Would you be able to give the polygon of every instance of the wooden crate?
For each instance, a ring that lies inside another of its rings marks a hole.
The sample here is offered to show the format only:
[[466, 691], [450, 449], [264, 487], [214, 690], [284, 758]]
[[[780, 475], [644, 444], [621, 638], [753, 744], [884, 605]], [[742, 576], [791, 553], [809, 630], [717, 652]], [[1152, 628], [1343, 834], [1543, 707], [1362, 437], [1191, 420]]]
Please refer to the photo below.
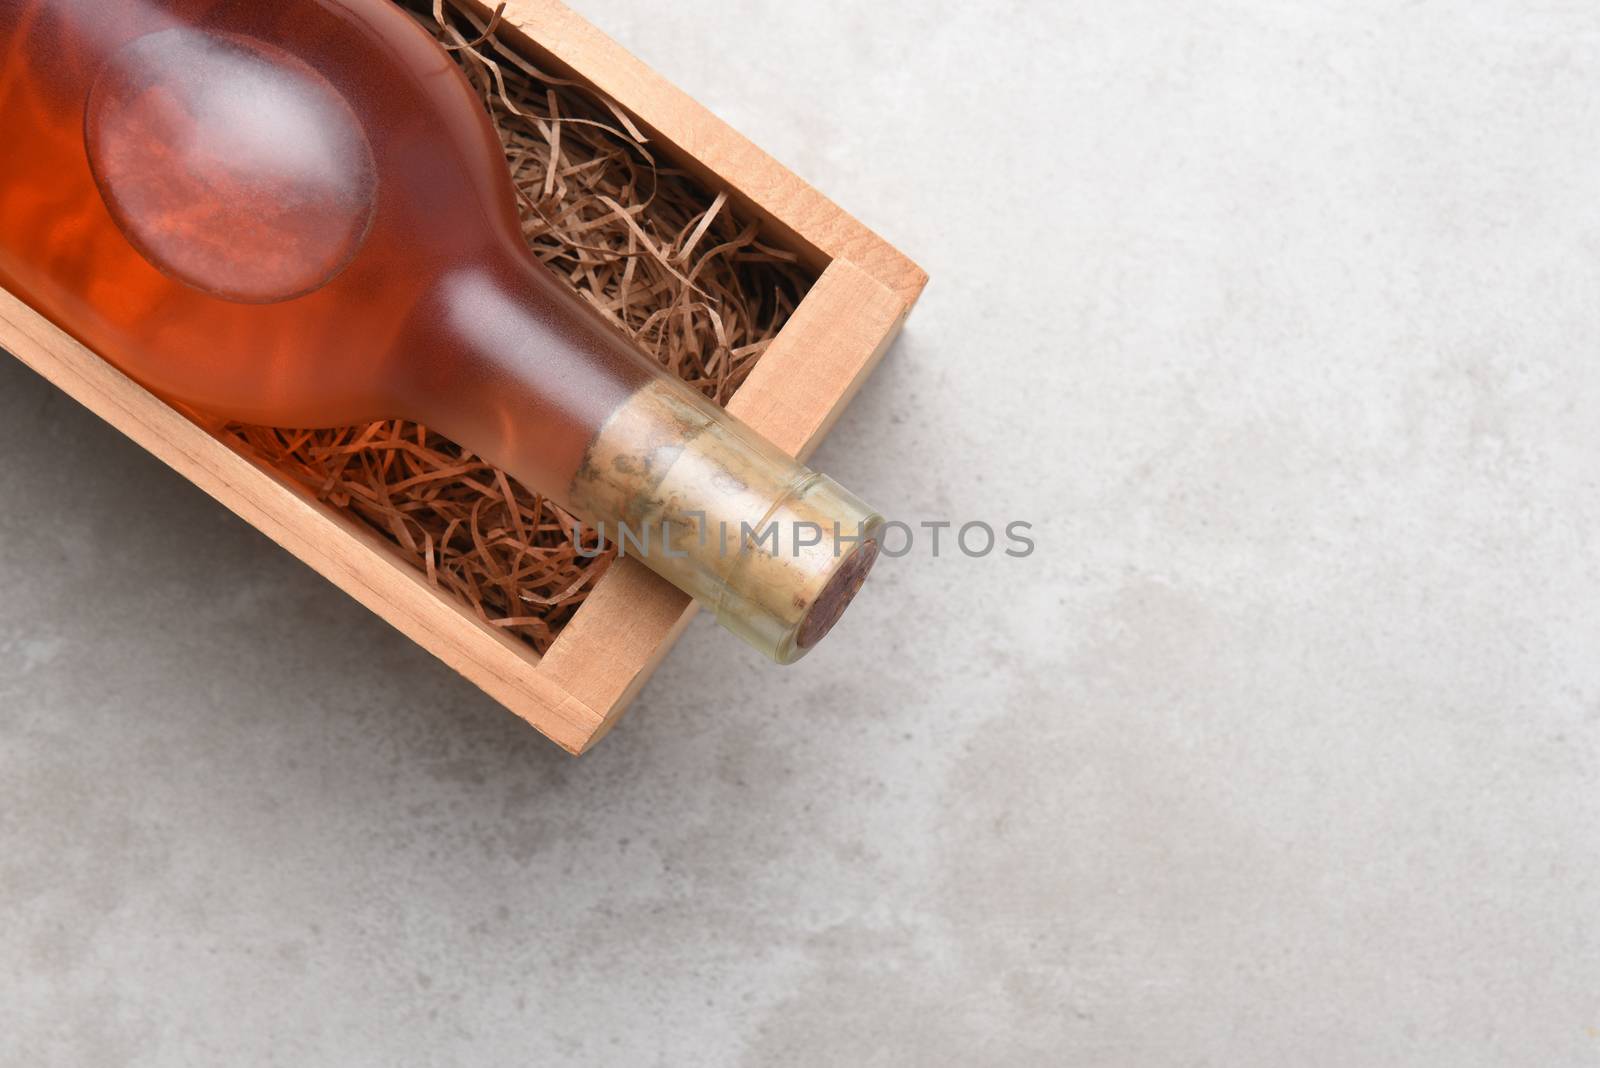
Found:
[[[0, 347], [8, 350], [572, 753], [582, 753], [607, 732], [686, 626], [695, 609], [687, 597], [632, 559], [617, 560], [544, 656], [484, 622], [451, 595], [433, 586], [380, 535], [315, 499], [293, 480], [257, 462], [148, 392], [53, 326], [18, 299], [0, 288]], [[512, 0], [503, 14], [500, 38], [546, 70], [587, 83], [620, 103], [660, 149], [714, 190], [724, 189], [747, 216], [761, 220], [766, 239], [790, 248], [820, 272], [818, 280], [727, 408], [784, 449], [803, 458], [821, 439], [890, 344], [927, 280], [914, 263], [556, 0]]]

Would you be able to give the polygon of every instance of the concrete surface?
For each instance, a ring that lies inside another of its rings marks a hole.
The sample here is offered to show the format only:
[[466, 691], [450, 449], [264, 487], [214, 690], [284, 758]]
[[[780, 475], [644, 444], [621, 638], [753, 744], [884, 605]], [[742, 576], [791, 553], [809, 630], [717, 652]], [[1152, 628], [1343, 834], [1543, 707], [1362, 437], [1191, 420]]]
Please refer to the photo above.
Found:
[[821, 464], [906, 518], [1035, 522], [1040, 551], [1027, 560], [914, 554], [888, 567], [830, 643], [794, 671], [769, 669], [701, 622], [616, 733], [582, 762], [568, 759], [366, 612], [16, 365], [0, 363], [0, 1057], [8, 1065], [1596, 1065], [1600, 1054], [1600, 10], [1591, 2], [829, 3], [582, 0], [578, 8], [924, 262], [936, 280], [907, 335], [821, 454]]

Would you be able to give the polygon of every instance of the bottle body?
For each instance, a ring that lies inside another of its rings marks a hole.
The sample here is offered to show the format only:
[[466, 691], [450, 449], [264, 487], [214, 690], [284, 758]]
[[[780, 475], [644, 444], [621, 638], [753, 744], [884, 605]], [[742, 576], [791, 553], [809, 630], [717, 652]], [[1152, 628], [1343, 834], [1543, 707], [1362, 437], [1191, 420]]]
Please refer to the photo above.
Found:
[[[0, 160], [0, 283], [156, 392], [218, 415], [259, 423], [318, 427], [400, 416], [432, 425], [594, 524], [651, 521], [634, 553], [751, 638], [743, 616], [762, 616], [757, 644], [780, 661], [796, 657], [823, 590], [850, 587], [845, 558], [862, 554], [784, 543], [775, 550], [741, 535], [817, 496], [817, 479], [664, 373], [531, 257], [521, 237], [509, 175], [494, 131], [449, 56], [387, 0], [297, 0], [268, 4], [223, 0], [0, 0], [0, 131], [10, 148]], [[782, 557], [764, 593], [747, 598], [751, 559]], [[879, 521], [853, 498], [837, 515], [849, 537]], [[733, 542], [694, 524], [733, 519]]]

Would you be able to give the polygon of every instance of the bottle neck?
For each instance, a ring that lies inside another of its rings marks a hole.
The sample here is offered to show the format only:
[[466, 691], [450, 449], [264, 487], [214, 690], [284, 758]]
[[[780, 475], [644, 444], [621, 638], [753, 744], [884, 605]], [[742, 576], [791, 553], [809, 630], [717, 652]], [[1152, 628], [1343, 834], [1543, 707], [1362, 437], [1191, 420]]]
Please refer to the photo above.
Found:
[[418, 362], [408, 373], [401, 400], [407, 412], [500, 466], [528, 486], [567, 507], [573, 506], [571, 487], [590, 446], [608, 420], [637, 392], [660, 374], [618, 329], [564, 286], [548, 269], [526, 256], [510, 253], [462, 265], [443, 274], [412, 318]]

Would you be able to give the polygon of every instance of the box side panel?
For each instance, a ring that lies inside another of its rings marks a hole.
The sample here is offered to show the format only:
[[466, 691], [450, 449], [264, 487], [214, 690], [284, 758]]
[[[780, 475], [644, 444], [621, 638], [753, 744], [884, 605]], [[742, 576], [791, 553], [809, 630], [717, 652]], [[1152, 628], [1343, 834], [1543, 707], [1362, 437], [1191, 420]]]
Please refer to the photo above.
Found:
[[897, 336], [910, 310], [900, 296], [855, 263], [840, 258], [830, 265], [726, 407], [788, 453], [805, 460], [828, 433]]

